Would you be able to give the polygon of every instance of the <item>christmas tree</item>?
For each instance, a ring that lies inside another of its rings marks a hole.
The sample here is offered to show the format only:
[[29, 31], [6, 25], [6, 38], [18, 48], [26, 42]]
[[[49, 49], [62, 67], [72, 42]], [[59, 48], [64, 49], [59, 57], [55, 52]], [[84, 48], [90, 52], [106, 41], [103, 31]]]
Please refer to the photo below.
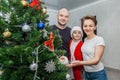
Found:
[[0, 47], [0, 63], [2, 67], [2, 72], [3, 70], [0, 80], [64, 80], [66, 79], [66, 75], [67, 69], [64, 64], [61, 64], [59, 57], [65, 53], [65, 51], [63, 50], [57, 50], [57, 48], [61, 45], [61, 41], [59, 37], [58, 31], [51, 31], [51, 29], [49, 25], [49, 21], [46, 19], [50, 16], [47, 14], [47, 10], [45, 6], [45, 3], [39, 0], [0, 0]]

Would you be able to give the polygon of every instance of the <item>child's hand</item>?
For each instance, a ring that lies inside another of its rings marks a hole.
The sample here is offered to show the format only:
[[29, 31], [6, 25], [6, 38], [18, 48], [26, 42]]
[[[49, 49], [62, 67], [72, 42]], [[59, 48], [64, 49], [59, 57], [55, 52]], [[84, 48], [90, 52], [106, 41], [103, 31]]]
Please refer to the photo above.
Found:
[[67, 67], [70, 68], [73, 66], [70, 64], [66, 64]]

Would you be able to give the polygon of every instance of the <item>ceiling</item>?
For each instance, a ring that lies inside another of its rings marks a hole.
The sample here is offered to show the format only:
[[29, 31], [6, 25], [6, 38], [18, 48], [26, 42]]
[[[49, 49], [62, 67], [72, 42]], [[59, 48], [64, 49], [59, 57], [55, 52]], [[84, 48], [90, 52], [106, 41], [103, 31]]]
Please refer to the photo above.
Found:
[[40, 1], [45, 2], [46, 7], [49, 8], [47, 7], [58, 10], [59, 9], [63, 7], [64, 7], [70, 10], [73, 9], [77, 8], [78, 7], [82, 7], [82, 6], [90, 4], [101, 0], [42, 0]]

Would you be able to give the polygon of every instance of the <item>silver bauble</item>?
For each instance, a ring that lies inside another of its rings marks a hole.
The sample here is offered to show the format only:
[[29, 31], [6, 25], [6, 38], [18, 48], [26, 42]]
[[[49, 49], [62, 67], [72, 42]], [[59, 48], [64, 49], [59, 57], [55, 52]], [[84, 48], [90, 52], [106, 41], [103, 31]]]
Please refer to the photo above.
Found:
[[38, 65], [35, 63], [34, 63], [30, 65], [30, 70], [34, 71], [37, 70]]
[[31, 30], [30, 26], [25, 23], [22, 27], [22, 31], [25, 32], [30, 32]]

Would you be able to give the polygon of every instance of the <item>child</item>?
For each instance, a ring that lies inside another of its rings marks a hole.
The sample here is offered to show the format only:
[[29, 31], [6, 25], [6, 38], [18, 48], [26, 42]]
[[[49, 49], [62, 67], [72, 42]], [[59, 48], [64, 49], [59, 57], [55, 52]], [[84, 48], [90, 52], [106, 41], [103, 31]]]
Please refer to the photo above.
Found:
[[[69, 57], [70, 62], [77, 60], [81, 60], [80, 61], [84, 58], [82, 58], [81, 47], [83, 43], [82, 40], [83, 34], [82, 30], [80, 26], [76, 26], [72, 28], [71, 33], [71, 38], [72, 38], [69, 43], [70, 59]], [[72, 67], [73, 72], [74, 80], [82, 80], [82, 74], [83, 66], [78, 66], [74, 67], [70, 64], [66, 65], [68, 67]]]

